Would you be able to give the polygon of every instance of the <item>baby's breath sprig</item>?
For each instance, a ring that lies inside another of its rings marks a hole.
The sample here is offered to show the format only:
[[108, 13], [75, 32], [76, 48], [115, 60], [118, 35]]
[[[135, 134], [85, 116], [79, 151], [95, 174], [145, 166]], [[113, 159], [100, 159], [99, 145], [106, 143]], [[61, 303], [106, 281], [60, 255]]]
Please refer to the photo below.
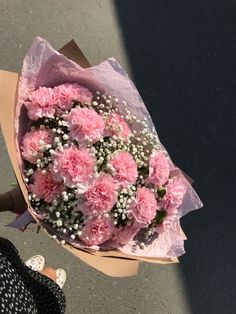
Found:
[[108, 172], [110, 172], [110, 170], [108, 166], [107, 165], [107, 161], [109, 160], [109, 156], [115, 152], [118, 151], [128, 151], [128, 144], [126, 143], [120, 138], [114, 135], [111, 137], [105, 137], [100, 139], [100, 141], [99, 141], [94, 144], [93, 144], [91, 149], [92, 151], [95, 155], [97, 160], [98, 170], [99, 171], [104, 170]]
[[162, 224], [166, 216], [166, 211], [162, 209], [158, 209], [156, 212], [156, 216], [155, 217], [152, 221], [148, 226], [148, 227], [143, 230], [145, 240], [150, 241], [153, 237], [156, 231], [155, 232], [155, 227]]
[[28, 198], [31, 204], [33, 209], [38, 213], [42, 213], [45, 209], [46, 211], [46, 207], [44, 207], [45, 202], [41, 199], [37, 197], [34, 193], [29, 193], [28, 196]]
[[108, 115], [113, 111], [117, 111], [116, 110], [117, 99], [109, 95], [103, 94], [102, 94], [98, 91], [97, 91], [94, 96], [92, 102], [92, 107], [97, 113], [102, 114], [103, 114], [105, 118]]
[[75, 193], [75, 189], [70, 189], [70, 187], [67, 191], [63, 191], [61, 197], [56, 199], [50, 204], [46, 203], [42, 200], [38, 198], [32, 193], [29, 195], [29, 199], [33, 208], [35, 209], [37, 213], [43, 215], [44, 221], [50, 224], [59, 232], [69, 236], [73, 240], [80, 237], [84, 222], [84, 217], [81, 211], [75, 209], [77, 204]]
[[129, 205], [135, 198], [136, 185], [131, 185], [121, 190], [118, 196], [118, 200], [114, 207], [112, 209], [110, 213], [111, 217], [112, 217], [114, 222], [117, 227], [124, 226], [129, 222], [129, 212], [128, 214], [129, 209]]

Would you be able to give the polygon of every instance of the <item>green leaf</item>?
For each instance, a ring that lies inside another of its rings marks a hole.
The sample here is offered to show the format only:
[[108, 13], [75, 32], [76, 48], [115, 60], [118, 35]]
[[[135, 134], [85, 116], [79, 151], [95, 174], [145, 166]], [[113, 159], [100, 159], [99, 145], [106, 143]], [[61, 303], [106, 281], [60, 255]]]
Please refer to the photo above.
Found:
[[161, 187], [157, 189], [157, 193], [159, 197], [163, 198], [166, 194], [166, 188], [162, 187]]

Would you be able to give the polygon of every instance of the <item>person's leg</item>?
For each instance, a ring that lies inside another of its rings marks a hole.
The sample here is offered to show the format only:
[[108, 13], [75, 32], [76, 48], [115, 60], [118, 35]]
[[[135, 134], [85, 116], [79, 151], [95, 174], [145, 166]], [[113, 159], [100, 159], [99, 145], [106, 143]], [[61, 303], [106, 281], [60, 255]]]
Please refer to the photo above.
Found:
[[62, 290], [62, 288], [66, 281], [66, 272], [62, 269], [56, 269], [56, 270], [50, 267], [46, 267], [48, 268], [44, 268], [40, 273], [46, 276], [56, 282]]
[[47, 267], [43, 269], [40, 273], [46, 276], [54, 281], [56, 281], [56, 272], [53, 268], [49, 267]]

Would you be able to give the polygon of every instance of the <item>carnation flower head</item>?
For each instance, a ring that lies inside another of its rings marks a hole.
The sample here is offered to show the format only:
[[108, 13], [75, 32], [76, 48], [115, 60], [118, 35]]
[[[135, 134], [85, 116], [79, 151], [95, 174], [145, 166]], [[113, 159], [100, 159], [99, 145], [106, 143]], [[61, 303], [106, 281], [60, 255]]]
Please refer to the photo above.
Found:
[[177, 218], [176, 219], [176, 214], [172, 212], [172, 213], [167, 214], [162, 223], [158, 225], [155, 227], [155, 231], [156, 231], [160, 234], [170, 229], [171, 227], [175, 222]]
[[98, 177], [96, 178], [82, 197], [82, 200], [79, 205], [79, 209], [87, 216], [96, 215], [102, 214], [110, 211], [117, 201], [117, 197], [116, 186], [113, 181], [112, 177], [108, 174], [100, 173]]
[[61, 151], [55, 153], [52, 158], [53, 162], [52, 168], [52, 172], [56, 180], [60, 181], [64, 181], [65, 184], [69, 186], [74, 186], [78, 184], [86, 184], [90, 181], [93, 176], [94, 172], [95, 161], [94, 157], [90, 154], [89, 150], [84, 148], [80, 149], [73, 145], [71, 147], [65, 148]]
[[51, 131], [47, 130], [42, 130], [38, 129], [40, 130], [33, 130], [29, 132], [25, 133], [24, 137], [23, 138], [21, 147], [22, 153], [23, 158], [33, 164], [35, 164], [37, 160], [37, 159], [41, 157], [46, 144], [52, 144], [53, 140], [53, 135]]
[[135, 200], [130, 204], [129, 209], [130, 212], [137, 222], [142, 224], [147, 225], [154, 219], [156, 213], [157, 207], [158, 209], [157, 201], [153, 192], [149, 189], [145, 187], [143, 187], [137, 189]]
[[47, 173], [40, 171], [42, 170], [38, 170], [34, 173], [33, 178], [33, 184], [30, 184], [29, 188], [30, 192], [34, 193], [36, 196], [48, 203], [50, 203], [59, 195], [60, 195], [63, 189], [63, 185], [59, 183], [54, 180], [50, 171], [45, 172]]
[[127, 224], [126, 226], [115, 229], [114, 232], [112, 239], [117, 243], [121, 245], [125, 245], [129, 242], [133, 240], [133, 239], [140, 230], [140, 224], [135, 221], [130, 224]]
[[120, 115], [114, 112], [109, 115], [106, 120], [106, 130], [105, 134], [106, 136], [110, 136], [115, 135], [119, 137], [126, 138], [131, 134], [131, 131], [128, 125]]
[[166, 215], [162, 224], [158, 225], [155, 229], [160, 233], [161, 233], [169, 229], [176, 220], [179, 219], [178, 214], [178, 207], [182, 204], [184, 196], [186, 192], [186, 186], [183, 181], [179, 177], [175, 176], [173, 178], [169, 179], [168, 183], [165, 187], [166, 189], [166, 193], [160, 203], [160, 207], [165, 211]]
[[54, 92], [52, 88], [43, 87], [39, 87], [38, 89], [32, 92], [29, 96], [29, 101], [25, 102], [25, 105], [28, 111], [28, 115], [31, 120], [36, 120], [43, 117], [53, 117], [55, 113], [56, 106], [56, 102], [54, 96]]
[[60, 113], [66, 110], [70, 110], [72, 107], [72, 103], [73, 101], [77, 101], [83, 104], [91, 104], [92, 98], [93, 98], [93, 94], [86, 88], [76, 83], [65, 83], [54, 87], [54, 92], [57, 105], [57, 111]]
[[182, 204], [184, 196], [186, 192], [186, 184], [178, 177], [176, 176], [170, 179], [169, 179], [168, 183], [165, 187], [166, 189], [166, 193], [161, 202], [161, 208], [165, 209], [167, 211], [167, 215], [173, 212], [176, 212], [177, 208]]
[[157, 186], [161, 186], [165, 184], [168, 180], [170, 172], [170, 169], [168, 161], [165, 155], [162, 151], [155, 151], [150, 155], [149, 160], [149, 176], [146, 181], [152, 183]]
[[80, 239], [85, 243], [90, 246], [99, 245], [105, 242], [110, 239], [113, 233], [115, 227], [113, 222], [109, 217], [105, 216], [99, 216], [90, 219], [86, 222], [81, 234]]
[[117, 152], [113, 154], [110, 158], [108, 163], [111, 168], [113, 171], [112, 175], [117, 184], [121, 187], [124, 187], [131, 184], [135, 183], [136, 180], [138, 175], [137, 166], [137, 165], [133, 157], [130, 153], [121, 151], [122, 152]]
[[104, 131], [105, 124], [103, 118], [99, 115], [97, 113], [93, 108], [83, 108], [77, 107], [72, 109], [70, 113], [63, 118], [68, 122], [68, 128], [70, 132], [69, 134], [73, 140], [77, 140], [80, 143], [91, 141], [93, 143], [97, 142], [102, 136]]

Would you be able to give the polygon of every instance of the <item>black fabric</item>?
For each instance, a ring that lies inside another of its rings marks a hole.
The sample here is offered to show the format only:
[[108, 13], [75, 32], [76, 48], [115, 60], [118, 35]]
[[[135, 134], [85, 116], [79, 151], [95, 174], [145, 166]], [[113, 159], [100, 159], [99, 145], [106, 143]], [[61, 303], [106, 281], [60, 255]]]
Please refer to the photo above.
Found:
[[60, 314], [65, 313], [65, 297], [63, 292], [55, 282], [43, 275], [28, 268], [21, 259], [16, 248], [14, 246], [8, 239], [0, 238], [0, 313], [9, 314], [29, 314]]

